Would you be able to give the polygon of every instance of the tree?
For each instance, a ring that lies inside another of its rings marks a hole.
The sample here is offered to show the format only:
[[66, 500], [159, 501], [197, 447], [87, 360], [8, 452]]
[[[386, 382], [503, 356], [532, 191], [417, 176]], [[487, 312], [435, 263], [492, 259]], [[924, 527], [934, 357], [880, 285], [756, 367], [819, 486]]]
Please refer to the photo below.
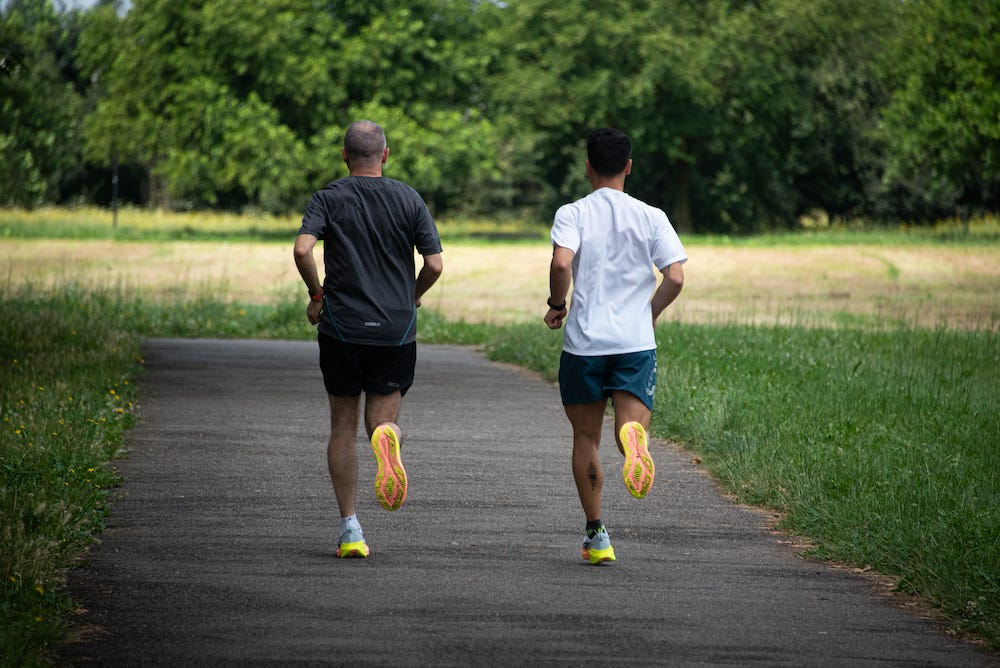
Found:
[[484, 50], [490, 54], [490, 112], [512, 150], [521, 196], [513, 204], [551, 210], [564, 200], [585, 193], [586, 187], [582, 165], [583, 141], [590, 129], [603, 125], [621, 125], [623, 130], [634, 131], [629, 122], [648, 98], [643, 97], [642, 62], [632, 36], [644, 32], [649, 16], [644, 3], [627, 0], [601, 3], [578, 1], [558, 5], [542, 0], [525, 0], [492, 7], [492, 29], [485, 35]]
[[807, 3], [785, 0], [751, 3], [726, 0], [645, 2], [634, 0], [599, 3], [581, 0], [556, 8], [544, 0], [522, 0], [497, 10], [500, 18], [490, 49], [498, 54], [494, 64], [494, 112], [521, 147], [530, 178], [543, 183], [527, 190], [542, 194], [539, 202], [546, 208], [587, 191], [579, 166], [583, 139], [592, 127], [615, 124], [632, 135], [634, 167], [628, 185], [630, 192], [667, 210], [677, 229], [731, 232], [792, 225], [803, 211], [819, 207], [841, 216], [864, 209], [874, 150], [862, 132], [873, 123], [879, 98], [866, 64], [889, 22], [882, 20], [894, 0], [823, 0]]
[[315, 94], [304, 92], [328, 89], [320, 66], [308, 62], [311, 50], [320, 50], [338, 33], [334, 23], [319, 16], [305, 22], [313, 3], [303, 0], [294, 6], [278, 1], [218, 3], [187, 1], [148, 0], [135, 2], [123, 20], [117, 22], [108, 11], [93, 17], [79, 50], [99, 88], [97, 105], [85, 128], [87, 156], [98, 165], [116, 159], [142, 164], [149, 177], [148, 200], [155, 206], [167, 206], [180, 199], [195, 205], [246, 202], [271, 210], [285, 210], [297, 204], [295, 186], [306, 179], [304, 144], [282, 119], [281, 109], [293, 107], [290, 101], [309, 107]]
[[17, 0], [9, 3], [0, 20], [0, 206], [35, 206], [60, 199], [63, 186], [80, 174], [79, 126], [84, 103], [70, 78], [68, 58], [73, 36], [69, 22], [55, 12], [49, 0]]
[[699, 155], [697, 195], [721, 232], [744, 232], [775, 227], [793, 227], [802, 214], [819, 208], [834, 217], [858, 215], [868, 210], [877, 179], [877, 148], [865, 137], [876, 121], [882, 92], [874, 83], [872, 60], [892, 25], [894, 0], [823, 0], [803, 4], [794, 0], [774, 0], [756, 5], [742, 5], [710, 22], [717, 110], [709, 116], [716, 127]]
[[878, 134], [886, 143], [888, 162], [884, 180], [885, 191], [902, 213], [924, 221], [952, 214], [956, 209], [966, 214], [974, 210], [996, 210], [1000, 203], [1000, 50], [996, 36], [1000, 31], [1000, 13], [995, 2], [971, 0], [935, 1], [906, 3], [899, 37], [888, 46], [885, 64], [893, 97], [882, 111], [882, 124]]
[[426, 198], [432, 210], [480, 210], [485, 201], [483, 195], [499, 177], [499, 133], [487, 113], [483, 82], [488, 61], [481, 46], [489, 8], [467, 0], [385, 0], [375, 3], [339, 2], [337, 13], [348, 30], [335, 57], [331, 59], [332, 77], [342, 86], [347, 102], [313, 148], [326, 165], [337, 164], [337, 173], [346, 173], [339, 159], [339, 147], [346, 124], [361, 117], [373, 119], [385, 127], [392, 152], [386, 173], [410, 183]]

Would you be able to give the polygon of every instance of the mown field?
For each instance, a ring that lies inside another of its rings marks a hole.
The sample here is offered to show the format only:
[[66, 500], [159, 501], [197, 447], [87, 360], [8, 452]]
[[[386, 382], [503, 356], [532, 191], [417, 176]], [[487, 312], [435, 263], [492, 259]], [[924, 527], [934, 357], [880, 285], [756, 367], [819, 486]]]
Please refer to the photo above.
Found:
[[[757, 245], [688, 241], [689, 259], [683, 296], [663, 317], [663, 322], [722, 324], [753, 324], [953, 327], [965, 329], [995, 329], [1000, 323], [1000, 245], [867, 244], [862, 236], [853, 241], [834, 245]], [[27, 284], [48, 291], [65, 284], [120, 288], [148, 300], [188, 299], [193, 293], [219, 300], [262, 305], [282, 301], [300, 290], [288, 242], [238, 240], [206, 241], [174, 241], [35, 239], [0, 239], [0, 277], [10, 288]], [[551, 250], [544, 240], [506, 244], [465, 239], [444, 244], [445, 273], [424, 299], [425, 305], [452, 320], [504, 324], [541, 317], [548, 289], [547, 273]]]
[[[1000, 238], [993, 220], [969, 230], [851, 232], [745, 239], [687, 239], [686, 289], [657, 328], [661, 373], [653, 425], [654, 434], [690, 451], [736, 500], [771, 510], [779, 528], [796, 536], [804, 553], [881, 576], [951, 631], [1000, 649], [1000, 379]], [[74, 633], [71, 602], [61, 588], [63, 573], [84, 554], [92, 533], [99, 532], [116, 480], [112, 465], [132, 421], [142, 375], [141, 338], [148, 335], [301, 338], [312, 336], [290, 252], [296, 221], [130, 213], [110, 232], [106, 211], [0, 215], [0, 520], [0, 572], [4, 585], [0, 608], [0, 665], [33, 665]], [[443, 224], [445, 275], [423, 301], [421, 340], [480, 345], [492, 359], [516, 363], [554, 379], [561, 336], [542, 325], [550, 248], [535, 225], [518, 230], [518, 241], [484, 242], [480, 235], [498, 236], [488, 223]]]

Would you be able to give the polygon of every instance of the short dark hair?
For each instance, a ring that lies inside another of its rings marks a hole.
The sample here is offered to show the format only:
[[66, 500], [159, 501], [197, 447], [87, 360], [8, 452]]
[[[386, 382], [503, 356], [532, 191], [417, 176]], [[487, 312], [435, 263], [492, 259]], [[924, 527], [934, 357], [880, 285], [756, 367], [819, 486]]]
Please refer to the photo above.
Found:
[[360, 120], [351, 124], [345, 133], [344, 142], [344, 148], [349, 156], [358, 159], [370, 159], [376, 157], [380, 157], [386, 146], [386, 139], [384, 131], [377, 123], [369, 120]]
[[605, 177], [615, 176], [623, 172], [627, 166], [631, 151], [631, 142], [627, 135], [614, 128], [607, 127], [593, 131], [590, 135], [587, 142], [587, 156], [592, 169], [598, 174]]

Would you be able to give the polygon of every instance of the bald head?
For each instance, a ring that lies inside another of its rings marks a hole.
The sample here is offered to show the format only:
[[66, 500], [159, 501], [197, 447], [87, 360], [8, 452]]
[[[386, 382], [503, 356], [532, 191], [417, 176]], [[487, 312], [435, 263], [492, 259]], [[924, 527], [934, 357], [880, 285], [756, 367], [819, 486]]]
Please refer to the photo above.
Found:
[[345, 133], [344, 144], [344, 150], [350, 163], [367, 164], [371, 162], [381, 164], [386, 144], [386, 139], [384, 131], [377, 123], [367, 120], [360, 120], [353, 123]]

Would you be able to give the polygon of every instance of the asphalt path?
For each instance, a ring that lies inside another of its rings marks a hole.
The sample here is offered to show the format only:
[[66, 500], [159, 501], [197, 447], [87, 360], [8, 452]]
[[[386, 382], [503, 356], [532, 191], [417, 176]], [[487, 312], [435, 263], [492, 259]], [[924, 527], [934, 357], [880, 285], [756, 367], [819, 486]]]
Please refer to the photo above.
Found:
[[324, 460], [329, 418], [314, 342], [153, 340], [144, 343], [148, 372], [140, 386], [141, 422], [126, 435], [129, 456], [115, 463], [125, 478], [100, 541], [86, 565], [70, 574], [70, 589], [87, 611], [79, 619], [93, 631], [64, 650], [62, 661], [72, 665], [145, 666], [543, 666], [552, 665], [997, 666], [996, 658], [941, 632], [934, 623], [899, 605], [867, 577], [798, 557], [787, 538], [768, 530], [764, 515], [728, 502], [683, 451], [655, 440], [656, 483], [648, 497], [635, 501], [621, 483], [621, 462], [607, 421], [602, 458], [605, 469], [604, 517], [619, 561], [593, 567], [579, 557], [584, 523], [569, 468], [571, 433], [554, 386], [522, 371], [490, 362], [470, 347], [420, 346], [416, 380], [402, 408], [403, 458], [411, 482], [405, 506], [393, 513], [380, 509], [372, 489], [376, 465], [362, 434], [358, 510], [372, 554], [367, 560], [336, 559], [338, 515]]

